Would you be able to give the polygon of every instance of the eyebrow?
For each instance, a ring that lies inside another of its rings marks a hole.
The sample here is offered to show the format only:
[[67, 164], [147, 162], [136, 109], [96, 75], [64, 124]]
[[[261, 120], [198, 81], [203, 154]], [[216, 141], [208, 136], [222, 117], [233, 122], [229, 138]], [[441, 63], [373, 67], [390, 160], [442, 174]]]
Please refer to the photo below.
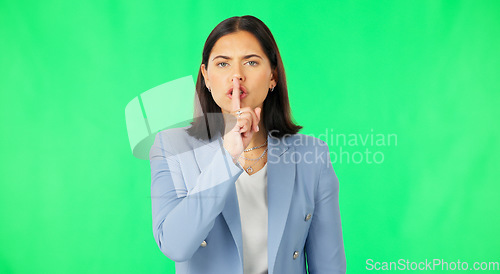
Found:
[[[248, 54], [250, 55], [246, 55], [242, 58], [244, 59], [248, 59], [252, 57], [256, 57], [262, 59], [263, 59], [262, 57], [256, 54]], [[217, 58], [221, 58], [229, 60], [233, 59], [227, 56], [219, 55], [215, 57], [211, 60], [213, 61]]]

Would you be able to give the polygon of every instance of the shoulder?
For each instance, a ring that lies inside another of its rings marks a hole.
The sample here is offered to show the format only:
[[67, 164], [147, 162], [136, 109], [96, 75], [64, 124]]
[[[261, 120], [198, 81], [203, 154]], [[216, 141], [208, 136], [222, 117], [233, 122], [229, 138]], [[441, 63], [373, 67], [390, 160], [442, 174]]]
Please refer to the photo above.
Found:
[[171, 128], [159, 131], [157, 134], [157, 137], [160, 138], [165, 138], [169, 139], [174, 138], [181, 138], [185, 139], [185, 138], [189, 137], [186, 130], [189, 127], [182, 127], [180, 128]]
[[154, 142], [156, 146], [160, 146], [164, 149], [173, 153], [176, 152], [182, 152], [190, 150], [202, 144], [202, 142], [194, 137], [188, 134], [187, 130], [189, 126], [185, 127], [177, 128], [172, 128], [163, 130], [156, 133], [155, 140]]

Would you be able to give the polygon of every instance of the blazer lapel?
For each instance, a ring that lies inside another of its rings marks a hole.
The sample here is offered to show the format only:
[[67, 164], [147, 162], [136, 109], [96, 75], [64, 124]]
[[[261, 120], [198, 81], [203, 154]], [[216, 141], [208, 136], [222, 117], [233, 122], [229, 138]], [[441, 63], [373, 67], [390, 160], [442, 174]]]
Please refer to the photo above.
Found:
[[233, 184], [230, 189], [229, 192], [224, 209], [223, 208], [222, 214], [230, 230], [237, 247], [241, 265], [243, 264], [243, 249], [242, 232], [239, 205], [237, 198], [236, 186]]
[[[296, 165], [291, 156], [294, 150], [293, 146], [285, 143], [282, 138], [275, 138], [268, 134], [267, 177], [268, 181], [267, 186], [268, 208], [268, 264], [269, 274], [273, 273], [276, 257], [285, 227], [290, 206], [295, 182], [295, 175]], [[222, 213], [236, 244], [241, 263], [243, 262], [243, 248], [241, 220], [235, 184], [232, 184]], [[222, 145], [222, 139], [219, 134], [215, 140], [211, 142], [205, 142], [208, 146], [197, 154], [196, 157], [207, 157], [204, 155], [213, 155], [213, 151]], [[205, 165], [205, 163], [198, 163], [200, 167]], [[209, 161], [210, 157], [202, 159]]]
[[[232, 235], [237, 248], [240, 261], [242, 267], [243, 263], [243, 248], [242, 231], [238, 199], [237, 198], [236, 185], [237, 184], [233, 183], [230, 188], [226, 201], [225, 205], [222, 211], [222, 214], [227, 224]], [[223, 139], [219, 137], [220, 145], [222, 146]]]
[[[243, 247], [241, 221], [240, 217], [239, 206], [237, 198], [236, 185], [232, 184], [229, 191], [222, 213], [234, 240], [235, 241], [241, 264], [243, 261]], [[201, 167], [204, 167], [209, 164], [215, 152], [218, 148], [223, 148], [223, 141], [219, 132], [211, 142], [207, 141], [202, 141], [205, 145], [202, 149], [195, 153], [201, 172], [202, 171]]]
[[292, 196], [295, 183], [295, 174], [296, 164], [292, 158], [294, 148], [285, 143], [282, 138], [274, 138], [268, 135], [268, 169], [267, 173], [268, 179], [268, 248], [268, 273], [272, 274], [274, 269], [275, 261], [286, 223], [291, 203]]

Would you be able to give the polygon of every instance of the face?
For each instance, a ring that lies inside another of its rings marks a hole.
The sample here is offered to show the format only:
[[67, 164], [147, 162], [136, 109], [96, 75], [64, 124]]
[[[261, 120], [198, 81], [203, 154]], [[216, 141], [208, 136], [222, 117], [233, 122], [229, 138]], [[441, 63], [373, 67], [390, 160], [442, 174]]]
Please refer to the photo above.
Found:
[[270, 89], [277, 85], [272, 72], [270, 62], [260, 45], [258, 40], [250, 33], [246, 31], [239, 31], [221, 37], [215, 44], [210, 54], [207, 67], [201, 65], [202, 74], [214, 100], [221, 109], [223, 113], [228, 113], [233, 111], [231, 107], [231, 98], [227, 95], [233, 86], [233, 78], [238, 77], [240, 84], [240, 91], [246, 93], [240, 103], [241, 108], [246, 107], [256, 108], [261, 107]]

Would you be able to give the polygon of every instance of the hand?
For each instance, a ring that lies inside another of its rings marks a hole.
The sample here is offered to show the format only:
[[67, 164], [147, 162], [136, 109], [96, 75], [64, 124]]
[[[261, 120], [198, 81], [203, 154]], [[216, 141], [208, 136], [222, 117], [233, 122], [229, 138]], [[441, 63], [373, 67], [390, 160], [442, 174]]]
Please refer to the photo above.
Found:
[[[254, 110], [249, 107], [240, 108], [240, 86], [238, 77], [234, 77], [233, 80], [232, 108], [231, 115], [229, 123], [226, 123], [226, 128], [230, 128], [232, 129], [224, 134], [224, 147], [233, 157], [235, 163], [243, 151], [249, 144], [254, 133], [259, 131], [258, 125], [260, 121], [261, 108], [258, 107]], [[238, 110], [242, 112], [239, 119], [236, 113]], [[233, 122], [234, 126], [231, 128], [232, 124]]]

